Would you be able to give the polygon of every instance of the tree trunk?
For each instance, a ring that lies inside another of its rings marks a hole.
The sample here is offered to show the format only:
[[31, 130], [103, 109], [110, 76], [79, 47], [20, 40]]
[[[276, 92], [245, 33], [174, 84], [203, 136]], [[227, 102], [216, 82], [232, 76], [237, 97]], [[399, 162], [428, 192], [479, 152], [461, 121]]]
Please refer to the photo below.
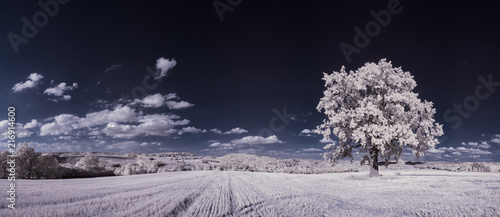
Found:
[[378, 152], [380, 152], [376, 149], [374, 148], [370, 150], [370, 177], [379, 177], [378, 157]]

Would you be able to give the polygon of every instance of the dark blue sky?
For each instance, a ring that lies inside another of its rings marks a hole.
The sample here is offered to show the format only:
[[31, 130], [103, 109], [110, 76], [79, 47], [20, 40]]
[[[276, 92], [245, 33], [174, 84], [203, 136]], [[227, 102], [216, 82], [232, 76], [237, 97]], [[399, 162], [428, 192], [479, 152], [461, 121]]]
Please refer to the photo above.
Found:
[[[112, 1], [48, 1], [49, 14], [35, 1], [8, 1], [0, 8], [1, 32], [4, 36], [0, 41], [1, 107], [16, 106], [19, 126], [19, 142], [29, 142], [39, 151], [78, 151], [143, 152], [185, 151], [203, 155], [219, 155], [235, 152], [284, 157], [321, 158], [323, 144], [319, 136], [305, 133], [307, 129], [314, 129], [326, 116], [315, 110], [323, 90], [322, 73], [339, 70], [343, 64], [351, 71], [366, 63], [386, 58], [414, 75], [420, 98], [435, 102], [437, 122], [443, 123], [446, 137], [425, 160], [500, 161], [500, 92], [498, 63], [500, 56], [498, 14], [493, 4], [463, 1], [450, 3], [415, 1], [342, 1], [303, 2], [235, 1], [233, 7], [226, 1], [162, 1], [136, 2]], [[390, 22], [367, 29], [373, 33], [367, 42], [358, 38], [355, 28], [365, 31], [366, 26], [377, 22], [371, 12], [383, 14], [392, 12]], [[339, 46], [342, 42], [354, 47], [359, 39], [357, 53], [351, 53], [349, 63]], [[166, 72], [165, 76], [155, 81], [146, 68]], [[213, 2], [221, 9], [231, 8], [222, 14], [222, 22]], [[407, 151], [403, 159], [412, 159]], [[460, 111], [459, 105], [469, 103]], [[32, 22], [36, 30], [29, 28]]]

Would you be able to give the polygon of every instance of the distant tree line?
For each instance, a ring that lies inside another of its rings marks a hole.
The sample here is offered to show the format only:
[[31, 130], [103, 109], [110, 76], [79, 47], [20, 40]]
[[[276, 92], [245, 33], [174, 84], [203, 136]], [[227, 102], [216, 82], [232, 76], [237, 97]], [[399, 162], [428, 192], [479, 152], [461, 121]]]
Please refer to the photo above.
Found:
[[[190, 153], [173, 153], [153, 154], [149, 156], [142, 155], [138, 153], [129, 153], [129, 157], [138, 159], [134, 162], [128, 162], [124, 164], [114, 164], [107, 161], [102, 161], [92, 153], [86, 153], [83, 157], [79, 158], [73, 156], [69, 158], [60, 157], [60, 153], [50, 154], [44, 154], [36, 153], [34, 148], [27, 144], [23, 144], [16, 149], [14, 154], [18, 157], [15, 158], [16, 168], [16, 179], [50, 179], [79, 178], [122, 175], [129, 175], [154, 173], [180, 171], [203, 170], [206, 168], [184, 163], [167, 168], [165, 162], [154, 160], [153, 156], [158, 157], [175, 157], [175, 159], [183, 159], [188, 156], [195, 156]], [[6, 179], [9, 174], [8, 167], [9, 151], [2, 151], [0, 154], [0, 177]]]
[[[48, 154], [39, 154], [35, 152], [34, 148], [27, 144], [23, 144], [16, 149], [14, 153], [16, 156], [15, 158], [16, 172], [15, 178], [20, 179], [46, 179], [69, 178], [98, 177], [99, 176], [110, 176], [114, 175], [113, 171], [106, 170], [98, 158], [89, 153], [83, 157], [73, 166], [62, 166], [54, 155]], [[8, 162], [9, 151], [2, 151], [0, 154], [0, 177], [7, 178], [9, 174], [7, 162]]]
[[[220, 157], [213, 157], [207, 156], [201, 159], [201, 166], [184, 162], [184, 157], [194, 157], [191, 159], [199, 159], [188, 153], [149, 154], [129, 153], [127, 157], [136, 159], [136, 161], [128, 162], [121, 164], [102, 161], [92, 153], [87, 153], [82, 157], [82, 153], [70, 153], [69, 157], [61, 156], [61, 153], [49, 154], [36, 153], [34, 148], [24, 143], [15, 150], [16, 174], [16, 179], [46, 179], [77, 178], [154, 173], [181, 171], [204, 170], [264, 172], [279, 173], [308, 174], [351, 172], [358, 172], [367, 168], [348, 163], [333, 167], [328, 162], [322, 161], [291, 159], [284, 159], [243, 154], [230, 154]], [[500, 172], [500, 163], [468, 162], [455, 163], [451, 162], [406, 162], [400, 161], [390, 165], [389, 168], [398, 170], [411, 168], [445, 170], [457, 172], [461, 171], [472, 172]], [[9, 175], [8, 166], [9, 153], [3, 150], [0, 154], [0, 178], [6, 179]], [[154, 159], [157, 157], [168, 157], [176, 163], [167, 165], [164, 161]]]

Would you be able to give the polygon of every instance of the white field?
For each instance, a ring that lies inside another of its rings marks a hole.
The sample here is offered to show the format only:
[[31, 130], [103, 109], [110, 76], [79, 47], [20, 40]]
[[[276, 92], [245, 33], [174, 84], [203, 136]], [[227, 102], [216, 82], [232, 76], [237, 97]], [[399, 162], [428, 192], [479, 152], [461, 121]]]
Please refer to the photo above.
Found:
[[[126, 176], [60, 180], [17, 180], [17, 209], [13, 211], [6, 208], [7, 200], [1, 200], [0, 216], [193, 216], [500, 216], [500, 173], [475, 173], [426, 170], [382, 171], [383, 177], [371, 179], [367, 178], [367, 172], [308, 175], [222, 171], [190, 171]], [[0, 180], [0, 186], [8, 186], [8, 180]]]

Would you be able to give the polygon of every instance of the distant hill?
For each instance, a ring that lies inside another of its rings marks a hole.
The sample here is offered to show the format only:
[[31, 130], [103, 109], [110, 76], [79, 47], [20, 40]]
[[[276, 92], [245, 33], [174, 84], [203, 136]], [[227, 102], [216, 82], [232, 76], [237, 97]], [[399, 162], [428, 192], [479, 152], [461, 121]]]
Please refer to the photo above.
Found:
[[[114, 172], [117, 175], [125, 175], [195, 170], [249, 171], [254, 172], [286, 173], [297, 174], [312, 174], [331, 173], [354, 172], [366, 171], [369, 169], [367, 165], [360, 166], [358, 162], [341, 161], [337, 164], [333, 166], [327, 162], [322, 160], [302, 159], [284, 159], [280, 158], [237, 153], [229, 154], [221, 157], [201, 156], [186, 152], [174, 152], [143, 154], [139, 153], [115, 153], [93, 152], [94, 156], [100, 159], [103, 167]], [[456, 172], [464, 171], [475, 172], [500, 172], [500, 163], [468, 162], [436, 162], [391, 162], [386, 169], [385, 165], [381, 167], [381, 173], [385, 170], [403, 170], [426, 169], [444, 170]], [[59, 161], [64, 166], [70, 167], [87, 153], [81, 152], [61, 152], [59, 153], [52, 153]]]

